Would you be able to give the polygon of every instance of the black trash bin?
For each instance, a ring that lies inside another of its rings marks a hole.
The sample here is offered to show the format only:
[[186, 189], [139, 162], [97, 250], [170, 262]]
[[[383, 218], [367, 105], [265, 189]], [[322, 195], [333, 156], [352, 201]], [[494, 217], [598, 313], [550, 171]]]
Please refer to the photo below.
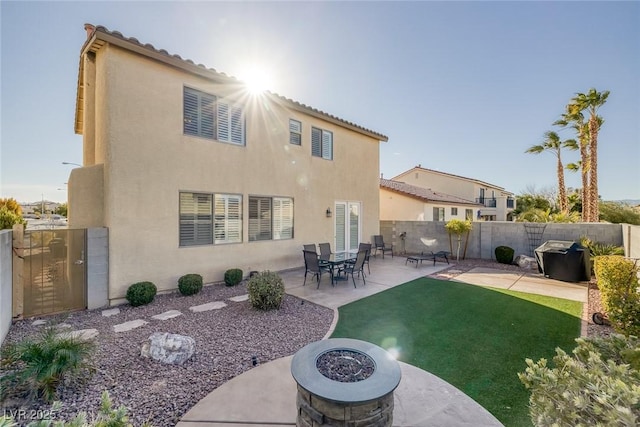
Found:
[[572, 241], [562, 241], [550, 240], [535, 249], [535, 255], [538, 265], [538, 270], [546, 277], [553, 279], [569, 282], [589, 281], [591, 277], [590, 255], [587, 249]]

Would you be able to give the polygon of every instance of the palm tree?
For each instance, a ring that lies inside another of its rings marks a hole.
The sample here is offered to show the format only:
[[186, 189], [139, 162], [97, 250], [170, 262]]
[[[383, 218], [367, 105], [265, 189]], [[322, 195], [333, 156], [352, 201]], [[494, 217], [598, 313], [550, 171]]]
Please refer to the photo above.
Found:
[[556, 132], [550, 131], [545, 132], [545, 138], [542, 144], [532, 146], [526, 150], [527, 153], [538, 154], [544, 151], [550, 151], [554, 153], [557, 159], [557, 173], [559, 196], [560, 212], [568, 212], [568, 203], [564, 177], [564, 167], [561, 158], [561, 150], [563, 147], [573, 149], [578, 146], [577, 145], [576, 141], [572, 139], [562, 141]]
[[562, 115], [560, 119], [553, 123], [554, 125], [564, 127], [570, 126], [576, 131], [579, 143], [577, 148], [579, 148], [581, 160], [574, 164], [567, 165], [570, 170], [574, 170], [571, 166], [578, 164], [581, 170], [582, 190], [582, 222], [591, 222], [590, 216], [589, 203], [590, 192], [589, 191], [589, 141], [588, 124], [584, 122], [584, 117], [578, 105], [571, 103], [566, 106], [566, 112]]
[[588, 128], [589, 130], [589, 155], [590, 159], [589, 170], [589, 216], [592, 222], [599, 222], [599, 204], [598, 185], [597, 162], [597, 154], [598, 134], [601, 123], [601, 120], [597, 114], [598, 109], [605, 103], [609, 95], [610, 91], [597, 92], [595, 88], [591, 88], [587, 94], [579, 93], [572, 99], [573, 103], [582, 111], [587, 110], [589, 114]]

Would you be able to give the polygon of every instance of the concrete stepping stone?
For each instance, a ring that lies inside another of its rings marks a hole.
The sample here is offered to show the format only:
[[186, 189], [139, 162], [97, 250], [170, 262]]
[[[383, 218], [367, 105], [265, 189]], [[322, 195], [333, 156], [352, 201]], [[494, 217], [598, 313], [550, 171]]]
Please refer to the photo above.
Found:
[[81, 329], [83, 330], [68, 331], [60, 333], [57, 335], [63, 338], [76, 338], [83, 341], [88, 341], [93, 339], [99, 335], [99, 332], [95, 329]]
[[141, 319], [137, 319], [135, 320], [126, 322], [119, 324], [113, 326], [114, 330], [116, 333], [129, 331], [149, 323]]
[[226, 307], [227, 304], [221, 301], [215, 301], [213, 302], [212, 302], [196, 306], [189, 307], [189, 310], [193, 312], [201, 312], [219, 309]]
[[33, 327], [34, 326], [39, 326], [44, 325], [48, 322], [47, 321], [43, 319], [39, 319], [32, 322]]
[[241, 295], [229, 298], [229, 300], [236, 302], [239, 302], [246, 301], [249, 299], [249, 295], [247, 294], [243, 294], [245, 295]]
[[183, 313], [177, 310], [171, 310], [152, 316], [152, 318], [158, 320], [162, 320], [162, 321], [177, 317], [182, 315]]
[[120, 309], [118, 308], [112, 308], [114, 309], [110, 309], [104, 310], [102, 312], [102, 316], [104, 317], [108, 317], [116, 315], [120, 313]]

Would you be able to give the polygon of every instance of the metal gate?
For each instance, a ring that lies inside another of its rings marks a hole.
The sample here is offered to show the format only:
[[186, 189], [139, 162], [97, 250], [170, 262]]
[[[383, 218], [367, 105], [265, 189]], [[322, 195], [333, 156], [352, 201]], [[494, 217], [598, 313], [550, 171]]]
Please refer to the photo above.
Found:
[[28, 317], [85, 309], [87, 304], [85, 257], [86, 251], [86, 229], [54, 229], [52, 230], [26, 230], [24, 236], [24, 266], [23, 275], [24, 291], [23, 295], [24, 307], [23, 316]]

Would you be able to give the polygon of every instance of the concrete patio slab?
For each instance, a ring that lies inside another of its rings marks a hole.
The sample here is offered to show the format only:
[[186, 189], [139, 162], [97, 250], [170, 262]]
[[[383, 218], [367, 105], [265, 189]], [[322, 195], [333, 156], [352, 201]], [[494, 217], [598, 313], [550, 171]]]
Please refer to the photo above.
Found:
[[[257, 367], [234, 378], [209, 394], [183, 416], [177, 427], [190, 427], [195, 426], [206, 427], [267, 425], [272, 426], [291, 426], [296, 424], [296, 384], [290, 372], [292, 356], [288, 356]], [[502, 425], [497, 419], [476, 402], [454, 387], [430, 373], [400, 361], [402, 379], [394, 395], [394, 426], [410, 426], [414, 427], [431, 426], [451, 427], [458, 426], [496, 427]]]
[[533, 273], [529, 271], [521, 273], [488, 268], [479, 267], [471, 270], [458, 276], [452, 280], [469, 284], [475, 285], [492, 287], [555, 297], [586, 303], [588, 298], [588, 283], [574, 283], [564, 282], [547, 278], [538, 273]]

